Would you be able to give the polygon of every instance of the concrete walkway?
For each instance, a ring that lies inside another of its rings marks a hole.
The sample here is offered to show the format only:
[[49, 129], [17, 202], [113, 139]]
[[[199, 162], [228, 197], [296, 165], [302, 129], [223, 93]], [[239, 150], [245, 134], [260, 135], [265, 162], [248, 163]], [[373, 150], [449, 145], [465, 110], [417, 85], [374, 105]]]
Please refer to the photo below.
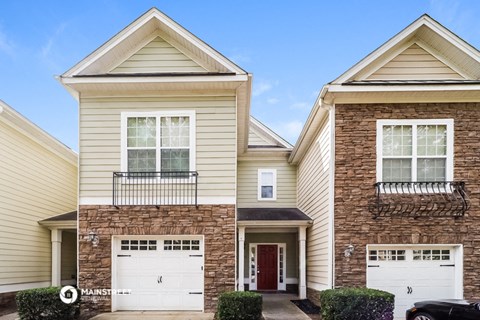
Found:
[[265, 320], [309, 320], [311, 319], [290, 301], [292, 300], [298, 300], [298, 296], [290, 294], [274, 293], [268, 294], [263, 294], [263, 315]]
[[189, 312], [165, 312], [149, 311], [145, 311], [133, 312], [125, 311], [123, 312], [117, 312], [101, 314], [94, 317], [89, 320], [93, 320], [155, 320], [211, 320], [215, 317], [213, 313]]
[[0, 320], [14, 320], [19, 318], [17, 313], [10, 313], [12, 314], [8, 314], [1, 316], [0, 315]]
[[[267, 293], [263, 295], [263, 315], [265, 320], [310, 320], [310, 318], [306, 315], [289, 300], [297, 300], [298, 296], [290, 294], [274, 293]], [[90, 320], [176, 320], [211, 320], [215, 317], [213, 313], [189, 312], [159, 312], [153, 311], [129, 312], [125, 311], [123, 312], [119, 312], [107, 313], [95, 316]]]

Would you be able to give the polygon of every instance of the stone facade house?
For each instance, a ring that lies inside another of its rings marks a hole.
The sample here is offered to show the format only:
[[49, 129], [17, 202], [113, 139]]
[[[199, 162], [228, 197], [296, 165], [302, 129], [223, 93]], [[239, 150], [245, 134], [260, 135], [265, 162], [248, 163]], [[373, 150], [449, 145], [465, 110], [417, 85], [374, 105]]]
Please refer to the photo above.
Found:
[[479, 197], [476, 186], [480, 147], [476, 123], [480, 115], [480, 52], [428, 16], [421, 17], [338, 78], [323, 87], [297, 143], [292, 146], [249, 114], [252, 76], [156, 9], [151, 9], [61, 76], [61, 82], [79, 102], [80, 134], [78, 230], [79, 287], [91, 289], [130, 289], [132, 293], [87, 301], [86, 307], [93, 313], [121, 310], [177, 310], [214, 311], [219, 293], [228, 290], [292, 291], [316, 301], [320, 290], [345, 286], [366, 286], [395, 292], [397, 318], [415, 300], [438, 298], [480, 298], [475, 270], [480, 258], [476, 245], [480, 236], [477, 226]]
[[[480, 281], [477, 276], [480, 257], [477, 246], [480, 238], [479, 217], [478, 169], [480, 164], [480, 132], [477, 125], [480, 114], [480, 52], [428, 16], [424, 15], [332, 82], [324, 86], [290, 159], [298, 168], [298, 207], [314, 220], [313, 227], [307, 231], [307, 285], [309, 297], [315, 298], [317, 292], [325, 288], [351, 286], [364, 286], [386, 290], [395, 294], [395, 318], [404, 318], [404, 311], [416, 301], [445, 298], [480, 299]], [[320, 202], [314, 202], [304, 194], [311, 194]]]

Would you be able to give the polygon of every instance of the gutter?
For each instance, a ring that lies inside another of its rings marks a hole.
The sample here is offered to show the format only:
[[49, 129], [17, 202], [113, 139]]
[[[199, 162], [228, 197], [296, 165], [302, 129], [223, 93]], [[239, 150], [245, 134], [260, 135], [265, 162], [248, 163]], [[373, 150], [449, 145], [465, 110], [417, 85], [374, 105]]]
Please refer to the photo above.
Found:
[[315, 123], [319, 123], [325, 116], [328, 113], [329, 109], [328, 105], [334, 101], [331, 99], [326, 100], [326, 96], [329, 91], [330, 85], [328, 84], [323, 86], [308, 118], [296, 143], [294, 148], [288, 161], [293, 164], [297, 164], [304, 156], [303, 151], [307, 147], [305, 144], [309, 145], [308, 141], [304, 142], [313, 135], [313, 136], [317, 133], [316, 129], [313, 133], [310, 129]]

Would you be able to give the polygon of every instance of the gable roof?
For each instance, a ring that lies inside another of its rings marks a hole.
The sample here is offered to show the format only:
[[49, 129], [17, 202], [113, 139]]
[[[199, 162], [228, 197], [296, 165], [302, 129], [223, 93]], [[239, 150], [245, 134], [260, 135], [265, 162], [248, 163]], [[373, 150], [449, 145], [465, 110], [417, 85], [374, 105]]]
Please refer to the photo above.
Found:
[[51, 152], [75, 166], [78, 166], [78, 154], [58, 140], [26, 118], [0, 99], [0, 121], [6, 124]]
[[358, 81], [365, 81], [374, 73], [396, 58], [403, 52], [413, 45], [419, 46], [453, 71], [458, 74], [465, 80], [476, 80], [480, 79], [480, 52], [472, 46], [426, 14], [419, 18], [385, 43], [356, 64], [332, 82], [330, 84], [343, 84]]
[[251, 116], [250, 115], [249, 137], [248, 148], [271, 148], [288, 149], [292, 149], [293, 147], [290, 143], [281, 137], [272, 130], [258, 120]]
[[69, 77], [108, 74], [110, 71], [130, 57], [143, 47], [159, 36], [174, 47], [180, 48], [186, 56], [202, 63], [208, 71], [216, 73], [233, 74], [248, 74], [244, 70], [174, 21], [156, 8], [152, 8], [145, 13], [81, 61], [64, 73], [61, 77]]

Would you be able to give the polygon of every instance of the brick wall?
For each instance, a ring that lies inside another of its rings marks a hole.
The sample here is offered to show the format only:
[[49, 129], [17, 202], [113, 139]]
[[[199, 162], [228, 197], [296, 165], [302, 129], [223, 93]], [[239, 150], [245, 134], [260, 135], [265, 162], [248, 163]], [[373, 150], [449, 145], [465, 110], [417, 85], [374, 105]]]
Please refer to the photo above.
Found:
[[[399, 104], [377, 105], [336, 105], [335, 189], [335, 286], [366, 286], [366, 244], [464, 244], [464, 292], [466, 298], [480, 299], [480, 277], [478, 277], [478, 265], [480, 265], [480, 210], [479, 206], [480, 194], [480, 103], [456, 104]], [[374, 194], [373, 185], [376, 181], [376, 119], [440, 119], [442, 118], [454, 119], [454, 181], [465, 180], [471, 203], [471, 208], [464, 217], [458, 218], [445, 217], [407, 218], [394, 217], [373, 219], [368, 209], [368, 201]], [[356, 247], [352, 257], [346, 259], [343, 252], [351, 242]]]
[[[223, 291], [234, 290], [235, 276], [235, 205], [202, 205], [197, 208], [190, 206], [165, 206], [158, 209], [153, 206], [123, 207], [119, 209], [112, 206], [85, 206], [79, 206], [79, 288], [111, 288], [111, 239], [113, 235], [204, 235], [205, 245], [205, 263], [204, 267], [205, 281], [205, 312], [213, 312], [216, 308], [218, 295]], [[111, 311], [111, 299], [102, 300], [86, 301], [82, 308], [82, 313], [91, 315]], [[96, 230], [100, 240], [99, 244], [96, 248], [86, 240], [89, 233], [92, 229]]]

